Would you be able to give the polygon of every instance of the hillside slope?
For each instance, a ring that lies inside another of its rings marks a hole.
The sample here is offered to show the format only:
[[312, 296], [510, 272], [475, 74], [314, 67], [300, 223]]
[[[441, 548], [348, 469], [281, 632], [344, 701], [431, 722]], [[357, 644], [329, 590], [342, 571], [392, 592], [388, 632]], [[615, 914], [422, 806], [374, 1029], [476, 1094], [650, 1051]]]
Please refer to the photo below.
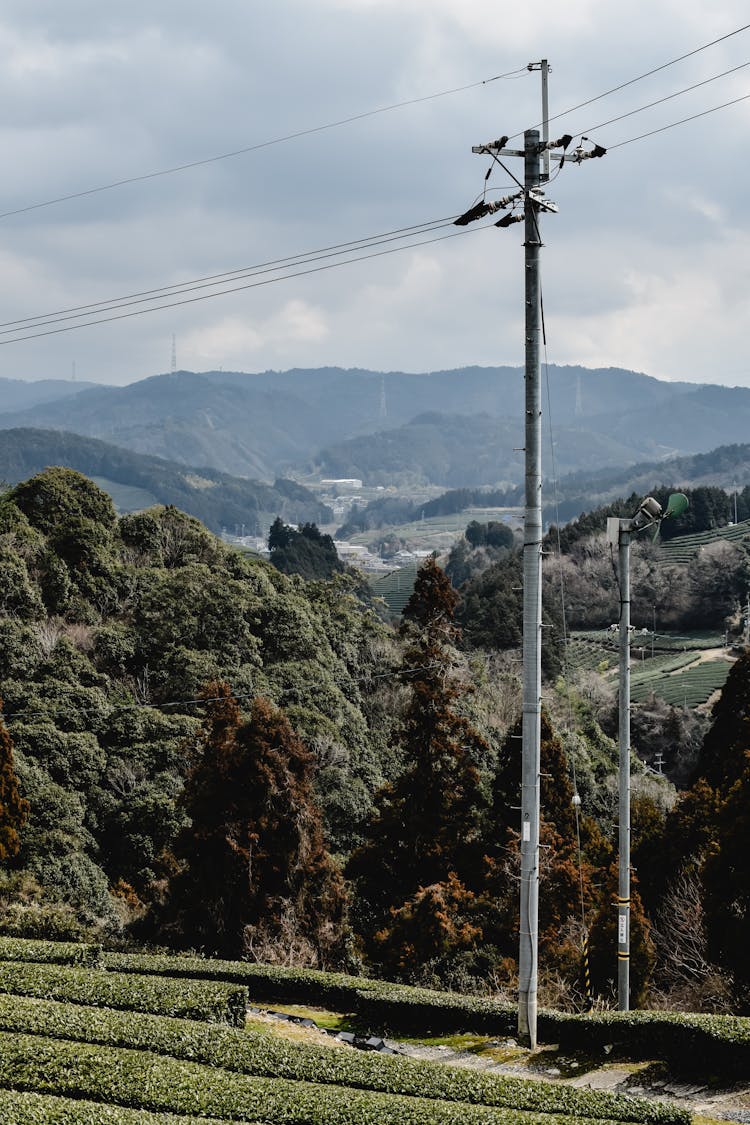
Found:
[[288, 522], [327, 522], [333, 513], [310, 492], [293, 481], [278, 479], [273, 486], [262, 482], [238, 478], [207, 468], [193, 468], [152, 456], [138, 454], [105, 442], [62, 431], [30, 429], [4, 431], [0, 445], [0, 478], [11, 485], [42, 471], [49, 465], [69, 467], [97, 480], [112, 494], [119, 509], [125, 511], [146, 507], [156, 503], [175, 506], [199, 519], [215, 533], [244, 525], [248, 534], [264, 534], [271, 519], [278, 515]]

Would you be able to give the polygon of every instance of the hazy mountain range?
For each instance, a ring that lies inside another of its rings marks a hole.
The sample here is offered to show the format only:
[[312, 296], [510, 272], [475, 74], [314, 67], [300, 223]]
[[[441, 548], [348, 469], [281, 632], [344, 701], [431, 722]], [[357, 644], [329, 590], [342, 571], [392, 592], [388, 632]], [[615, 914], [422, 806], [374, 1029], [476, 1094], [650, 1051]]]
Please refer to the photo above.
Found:
[[[224, 473], [270, 481], [283, 474], [362, 477], [369, 484], [418, 482], [450, 487], [520, 483], [522, 476], [524, 378], [520, 368], [468, 368], [420, 374], [330, 368], [254, 374], [231, 372], [179, 372], [155, 376], [123, 387], [95, 386], [64, 382], [25, 383], [0, 379], [0, 429], [26, 428], [64, 430], [186, 466], [207, 466]], [[746, 439], [750, 431], [750, 389], [666, 382], [627, 370], [551, 366], [543, 392], [545, 421], [552, 420], [556, 475], [702, 452]], [[545, 474], [549, 474], [552, 458], [547, 432], [544, 449]]]

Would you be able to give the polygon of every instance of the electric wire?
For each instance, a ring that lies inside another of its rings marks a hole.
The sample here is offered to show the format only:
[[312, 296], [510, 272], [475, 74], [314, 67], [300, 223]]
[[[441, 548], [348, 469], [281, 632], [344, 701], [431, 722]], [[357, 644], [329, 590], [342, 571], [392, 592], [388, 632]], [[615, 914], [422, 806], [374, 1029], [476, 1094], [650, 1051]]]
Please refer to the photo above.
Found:
[[601, 129], [605, 127], [640, 113], [709, 84], [719, 79], [735, 73], [750, 66], [750, 60], [708, 78], [650, 102], [645, 105], [616, 116], [598, 124], [590, 126], [581, 131], [584, 135]]
[[0, 336], [11, 333], [71, 319], [77, 319], [139, 303], [153, 302], [160, 297], [175, 296], [205, 288], [228, 284], [230, 280], [238, 280], [291, 267], [342, 255], [441, 229], [452, 225], [451, 216], [344, 243], [287, 257], [238, 268], [220, 273], [109, 299], [0, 323]]
[[486, 229], [486, 224], [481, 227], [464, 229], [430, 238], [409, 242], [403, 245], [360, 255], [340, 261], [331, 262], [309, 268], [223, 289], [219, 292], [207, 293], [154, 305], [148, 308], [119, 312], [114, 315], [92, 318], [77, 324], [72, 324], [0, 340], [0, 347], [41, 337], [65, 333], [92, 326], [140, 316], [166, 309], [195, 303], [304, 276], [320, 273], [354, 263], [380, 258], [410, 249], [430, 245], [470, 233], [474, 230]]
[[[574, 730], [571, 695], [570, 672], [568, 656], [569, 648], [569, 638], [567, 626], [567, 611], [566, 594], [561, 545], [559, 499], [550, 383], [547, 338], [541, 277], [539, 282], [540, 296], [540, 312], [544, 358], [544, 366], [549, 426], [553, 492], [553, 499], [556, 515], [557, 554], [561, 605], [563, 681], [568, 712], [568, 731]], [[580, 801], [574, 801], [578, 863], [579, 885], [582, 932], [584, 947], [588, 932], [586, 917], [580, 821]], [[579, 797], [578, 790], [575, 753], [572, 749], [568, 757], [571, 768], [574, 797]], [[536, 215], [536, 209], [532, 208], [532, 213], [538, 239], [541, 244], [541, 236]]]
[[511, 71], [457, 87], [380, 107], [320, 125], [307, 128], [218, 155], [188, 162], [148, 173], [136, 175], [0, 213], [0, 219], [3, 219], [132, 184], [156, 179], [232, 158], [317, 134], [385, 113], [488, 85], [498, 80], [519, 77], [528, 70], [525, 66]]
[[[750, 29], [749, 23], [664, 63], [638, 76], [624, 82], [602, 93], [575, 105], [548, 118], [548, 123], [559, 119], [607, 97], [658, 73], [707, 49]], [[514, 139], [523, 135], [524, 130], [520, 130], [507, 139]], [[532, 128], [540, 128], [545, 122], [539, 122]]]
[[[113, 704], [103, 718], [110, 718], [116, 713], [147, 708], [152, 709], [186, 707], [221, 701], [224, 697], [217, 696], [175, 700]], [[334, 680], [335, 684], [341, 688], [353, 685], [369, 683], [373, 680], [398, 678], [429, 671], [442, 666], [437, 661], [427, 665], [411, 668], [391, 669], [385, 672], [372, 674], [362, 677], [351, 677], [346, 680]], [[44, 711], [21, 707], [9, 712], [0, 707], [0, 719], [10, 722], [16, 721], [20, 718], [42, 718], [54, 721], [54, 716], [50, 709]], [[258, 694], [257, 690], [239, 693], [232, 691], [232, 697], [238, 700], [255, 698]]]
[[647, 138], [684, 124], [706, 116], [750, 99], [750, 94], [746, 94], [716, 106], [681, 119], [664, 126], [607, 146], [608, 152], [624, 146]]

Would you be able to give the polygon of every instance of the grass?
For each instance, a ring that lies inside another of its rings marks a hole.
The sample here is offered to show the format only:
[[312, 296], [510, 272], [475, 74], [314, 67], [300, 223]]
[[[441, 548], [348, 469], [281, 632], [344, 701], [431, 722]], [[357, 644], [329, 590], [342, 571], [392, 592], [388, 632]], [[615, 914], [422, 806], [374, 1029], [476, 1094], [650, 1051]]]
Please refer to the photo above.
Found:
[[338, 1031], [353, 1031], [357, 1030], [355, 1018], [352, 1014], [347, 1014], [335, 1012], [322, 1008], [291, 1004], [275, 1004], [265, 1009], [267, 1010], [306, 1019], [312, 1019], [322, 1030]]

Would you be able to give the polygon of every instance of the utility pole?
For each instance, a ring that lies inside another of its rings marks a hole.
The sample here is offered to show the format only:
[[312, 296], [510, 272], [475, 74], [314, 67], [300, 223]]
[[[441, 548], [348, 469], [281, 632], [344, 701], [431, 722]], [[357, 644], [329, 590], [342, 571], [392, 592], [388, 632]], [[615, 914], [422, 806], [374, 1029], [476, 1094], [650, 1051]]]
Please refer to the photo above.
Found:
[[618, 961], [618, 1010], [629, 1011], [630, 981], [630, 747], [630, 540], [633, 520], [619, 520], [618, 559], [620, 590], [619, 650], [619, 716], [618, 739], [619, 762], [618, 897], [617, 955]]
[[[633, 518], [609, 517], [607, 521], [607, 541], [618, 548], [618, 565], [620, 596], [619, 643], [618, 755], [619, 759], [618, 784], [618, 888], [617, 911], [618, 1010], [627, 1011], [630, 1006], [630, 878], [631, 828], [630, 803], [631, 788], [630, 745], [631, 724], [630, 685], [630, 608], [631, 604], [630, 581], [630, 547], [632, 535], [654, 525], [660, 526], [662, 519], [677, 517], [687, 508], [688, 502], [683, 493], [670, 495], [666, 512], [652, 496], [644, 498]], [[654, 605], [654, 629], [652, 633], [652, 646], [655, 630], [655, 609]]]
[[[579, 144], [572, 153], [565, 154], [573, 138], [569, 133], [554, 141], [540, 140], [539, 130], [531, 129], [524, 132], [524, 150], [507, 148], [508, 136], [472, 148], [472, 153], [490, 155], [508, 173], [500, 157], [524, 157], [524, 184], [509, 173], [521, 190], [488, 202], [484, 196], [454, 222], [459, 227], [499, 211], [506, 212], [495, 225], [504, 229], [521, 220], [525, 223], [525, 499], [523, 570], [523, 696], [521, 786], [521, 857], [518, 1040], [535, 1050], [537, 1043], [538, 917], [539, 887], [540, 753], [541, 706], [541, 576], [542, 564], [540, 339], [542, 326], [541, 305], [540, 256], [541, 245], [540, 213], [559, 209], [546, 198], [540, 183], [548, 177], [542, 170], [542, 156], [548, 169], [550, 156], [561, 166], [567, 161], [578, 164], [587, 159], [603, 156], [607, 150], [594, 143], [589, 151]], [[547, 130], [547, 61], [528, 65], [528, 70], [542, 70], [544, 125]], [[516, 213], [517, 205], [522, 205], [522, 213]]]
[[524, 134], [525, 157], [525, 498], [523, 565], [523, 687], [521, 809], [521, 860], [518, 1033], [521, 1040], [536, 1048], [537, 998], [540, 782], [542, 519], [540, 337], [541, 333], [540, 266], [541, 243], [538, 210], [531, 193], [539, 187], [540, 173], [539, 132], [531, 129]]

